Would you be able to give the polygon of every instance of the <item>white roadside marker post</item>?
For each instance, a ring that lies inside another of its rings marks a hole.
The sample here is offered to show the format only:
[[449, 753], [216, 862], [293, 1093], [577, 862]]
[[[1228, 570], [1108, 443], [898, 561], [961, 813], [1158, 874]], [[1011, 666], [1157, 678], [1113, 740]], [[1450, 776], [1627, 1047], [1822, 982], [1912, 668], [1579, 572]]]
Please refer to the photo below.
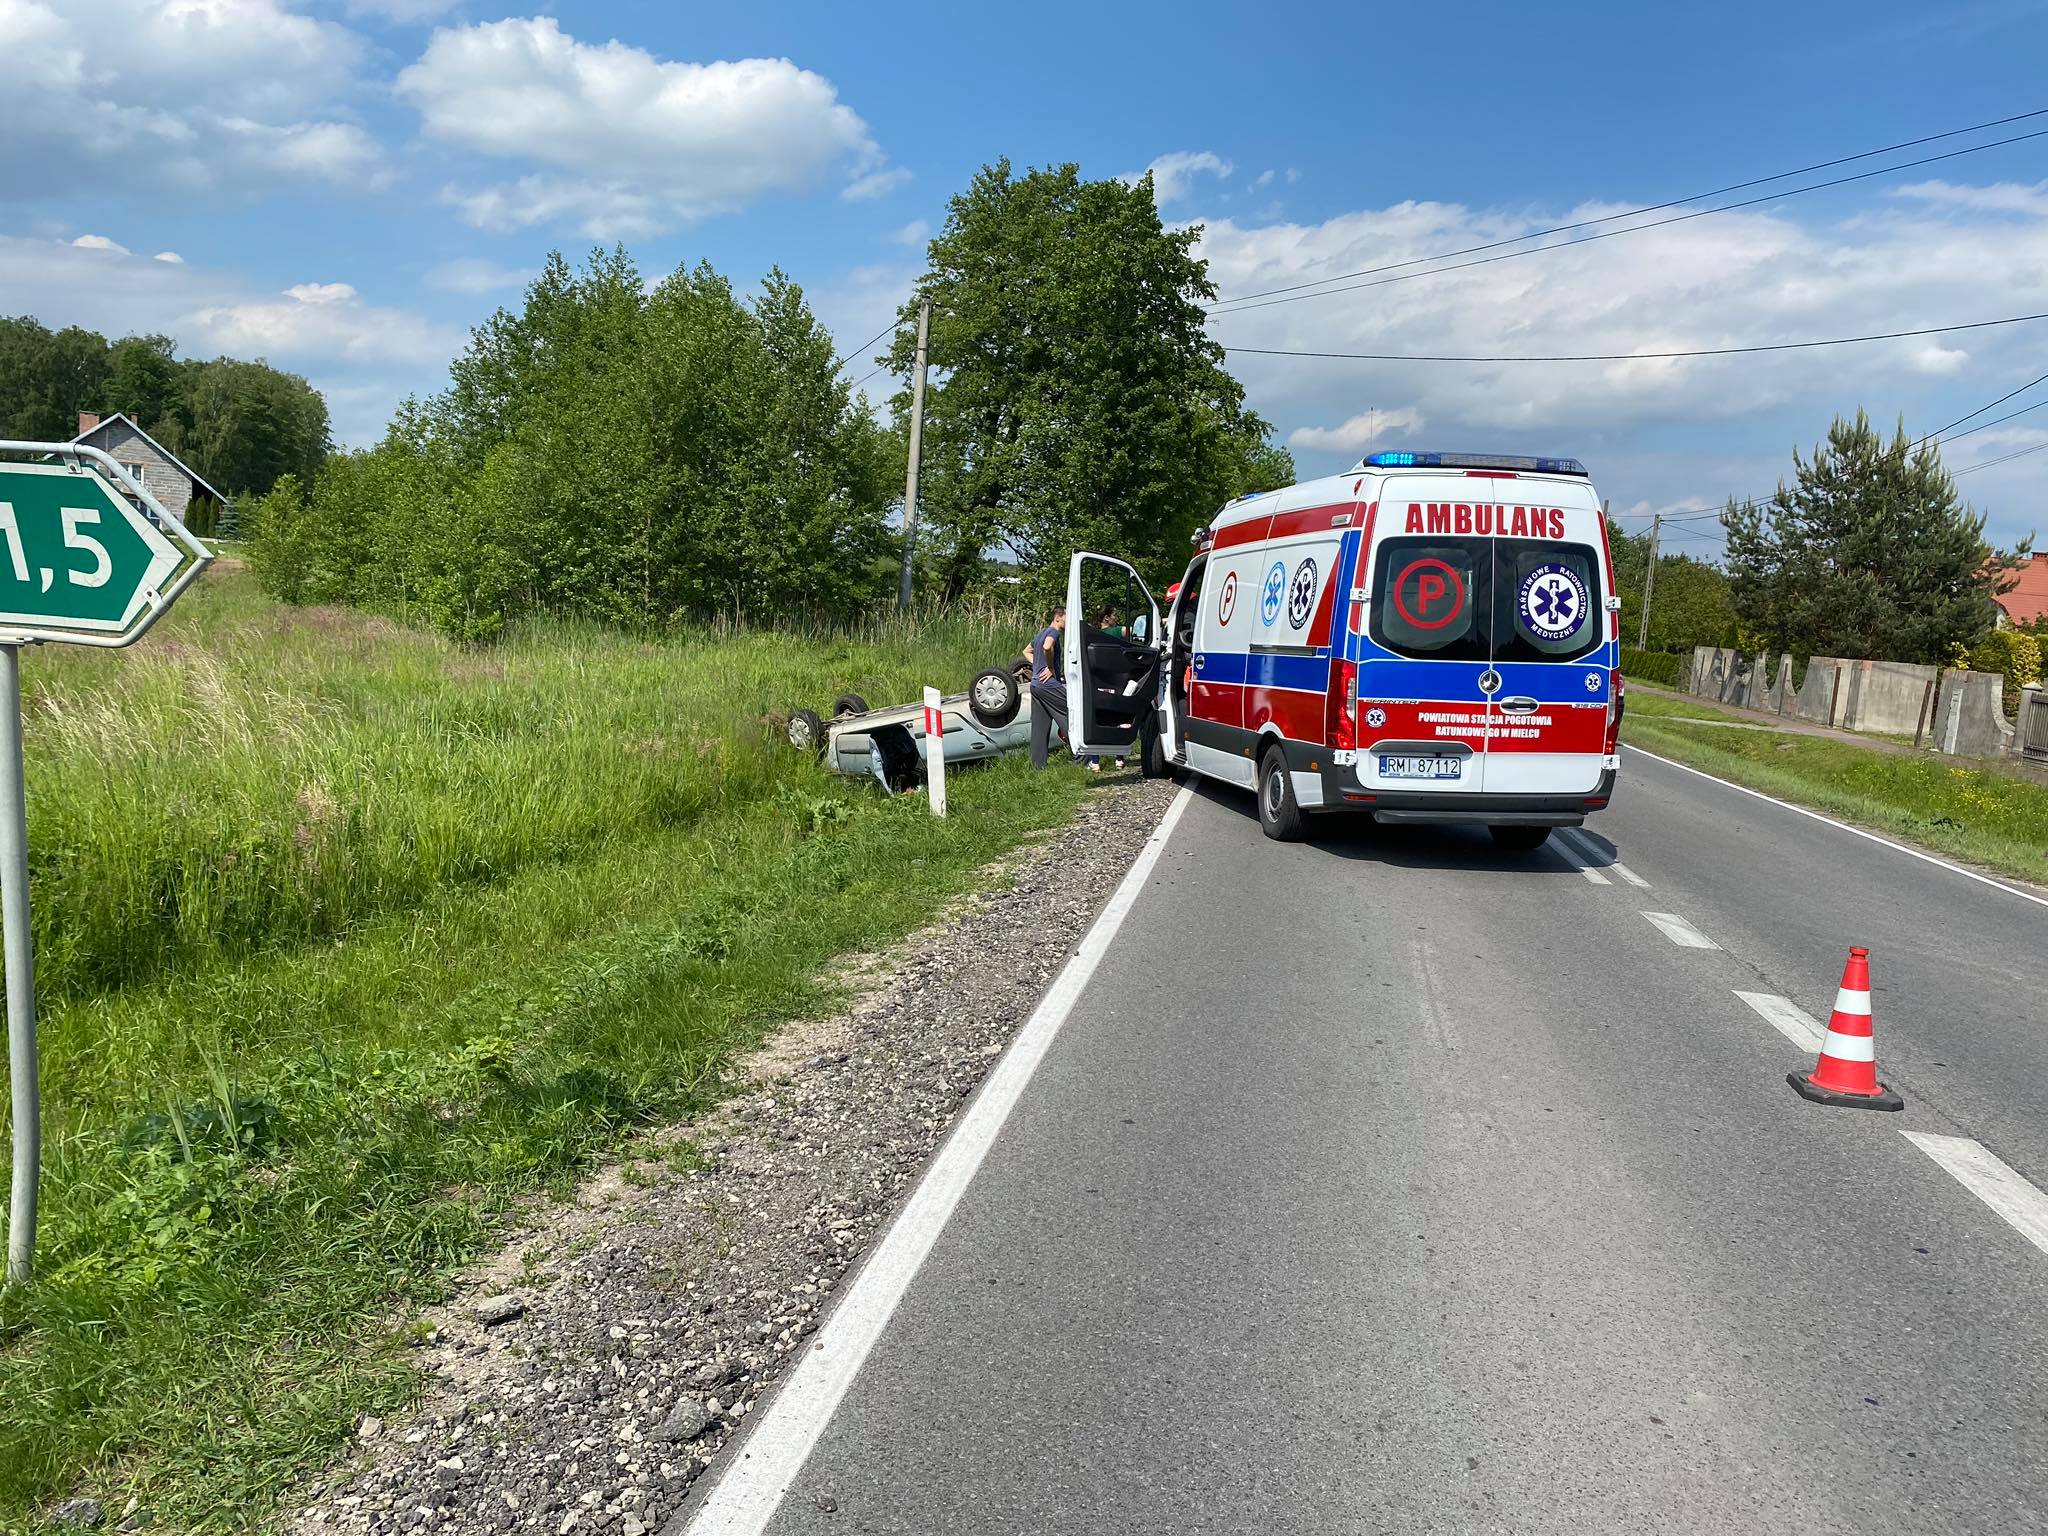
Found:
[[212, 553], [132, 475], [104, 451], [88, 444], [0, 440], [0, 473], [0, 910], [0, 955], [4, 953], [13, 1153], [4, 1284], [19, 1285], [30, 1279], [38, 1213], [41, 1133], [23, 762], [19, 657], [21, 646], [56, 642], [118, 650], [139, 638], [213, 559]]
[[944, 767], [943, 718], [940, 693], [936, 688], [926, 687], [923, 694], [928, 795], [931, 813], [939, 818], [947, 815]]

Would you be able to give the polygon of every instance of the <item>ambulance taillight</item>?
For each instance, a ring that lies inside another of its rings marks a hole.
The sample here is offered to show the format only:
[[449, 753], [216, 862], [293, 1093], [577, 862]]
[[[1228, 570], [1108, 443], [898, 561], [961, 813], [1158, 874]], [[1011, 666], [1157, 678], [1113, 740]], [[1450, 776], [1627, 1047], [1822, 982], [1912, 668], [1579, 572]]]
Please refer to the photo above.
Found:
[[1618, 669], [1610, 673], [1610, 696], [1607, 711], [1605, 738], [1603, 753], [1612, 757], [1618, 750], [1618, 739], [1623, 710], [1623, 677]]
[[1356, 722], [1358, 695], [1357, 666], [1355, 662], [1346, 660], [1337, 663], [1339, 687], [1332, 690], [1332, 699], [1342, 701], [1334, 710], [1334, 719], [1330, 722], [1329, 743], [1335, 750], [1350, 750], [1356, 747]]

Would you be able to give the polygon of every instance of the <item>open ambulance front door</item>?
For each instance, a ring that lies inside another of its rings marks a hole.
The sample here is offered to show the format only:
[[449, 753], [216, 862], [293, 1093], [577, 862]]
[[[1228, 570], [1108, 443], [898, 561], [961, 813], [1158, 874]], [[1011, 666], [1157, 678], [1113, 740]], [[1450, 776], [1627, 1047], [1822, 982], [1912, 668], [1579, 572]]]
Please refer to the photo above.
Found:
[[1064, 666], [1071, 746], [1077, 755], [1135, 756], [1141, 727], [1151, 728], [1150, 716], [1157, 708], [1162, 654], [1160, 618], [1156, 603], [1136, 570], [1124, 562], [1088, 552], [1076, 552], [1070, 562]]

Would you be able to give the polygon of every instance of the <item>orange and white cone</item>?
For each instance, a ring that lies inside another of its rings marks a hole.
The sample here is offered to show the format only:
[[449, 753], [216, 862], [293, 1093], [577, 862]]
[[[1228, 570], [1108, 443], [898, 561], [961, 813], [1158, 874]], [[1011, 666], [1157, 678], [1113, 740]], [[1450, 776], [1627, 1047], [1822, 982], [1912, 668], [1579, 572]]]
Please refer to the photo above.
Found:
[[1902, 1110], [1903, 1099], [1877, 1079], [1867, 949], [1852, 946], [1815, 1070], [1809, 1075], [1788, 1074], [1788, 1082], [1804, 1097], [1817, 1103], [1884, 1110]]

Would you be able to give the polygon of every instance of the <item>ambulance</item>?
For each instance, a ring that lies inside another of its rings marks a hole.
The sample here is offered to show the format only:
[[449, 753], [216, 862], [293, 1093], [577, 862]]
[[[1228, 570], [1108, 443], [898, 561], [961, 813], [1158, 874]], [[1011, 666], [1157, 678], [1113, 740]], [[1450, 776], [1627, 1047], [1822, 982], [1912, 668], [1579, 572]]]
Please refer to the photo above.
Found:
[[1072, 746], [1077, 754], [1139, 755], [1147, 774], [1178, 768], [1252, 790], [1268, 837], [1299, 839], [1310, 815], [1351, 810], [1388, 823], [1482, 824], [1503, 848], [1527, 850], [1610, 804], [1623, 703], [1612, 558], [1602, 504], [1582, 464], [1570, 458], [1381, 451], [1345, 473], [1234, 501], [1195, 535], [1196, 550], [1162, 623], [1137, 570], [1107, 555], [1077, 552], [1070, 562], [1065, 666]]

